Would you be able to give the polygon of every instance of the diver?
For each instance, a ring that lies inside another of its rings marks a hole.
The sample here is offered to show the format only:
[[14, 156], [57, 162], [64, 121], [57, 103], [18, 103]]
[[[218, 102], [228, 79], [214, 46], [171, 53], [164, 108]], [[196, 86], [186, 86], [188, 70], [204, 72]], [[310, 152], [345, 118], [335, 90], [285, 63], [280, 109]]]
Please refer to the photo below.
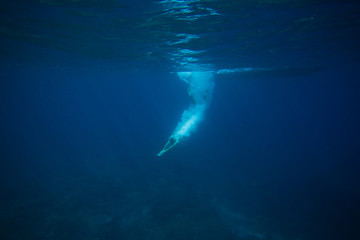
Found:
[[171, 136], [169, 140], [169, 144], [172, 145], [176, 145], [177, 143], [176, 139], [172, 136]]
[[179, 139], [174, 137], [175, 136], [171, 136], [163, 149], [163, 150], [158, 153], [158, 156], [161, 156], [162, 155], [169, 150], [176, 146], [179, 141]]
[[213, 72], [209, 71], [203, 72], [179, 72], [177, 73], [180, 79], [184, 81], [189, 85], [187, 90], [189, 97], [190, 95], [191, 102], [190, 106], [183, 113], [181, 119], [172, 135], [169, 138], [163, 149], [158, 153], [158, 156], [162, 156], [166, 152], [173, 148], [181, 141], [186, 137], [190, 136], [191, 132], [195, 130], [198, 123], [202, 120], [204, 113], [211, 101], [212, 94], [214, 85], [213, 80]]

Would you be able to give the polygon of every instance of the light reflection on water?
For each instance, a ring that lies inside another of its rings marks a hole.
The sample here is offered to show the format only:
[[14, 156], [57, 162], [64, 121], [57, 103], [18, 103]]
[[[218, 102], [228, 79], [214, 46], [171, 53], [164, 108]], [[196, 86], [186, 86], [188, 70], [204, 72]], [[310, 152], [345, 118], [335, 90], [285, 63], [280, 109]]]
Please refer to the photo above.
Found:
[[21, 1], [1, 3], [0, 50], [3, 56], [14, 56], [25, 61], [30, 60], [49, 61], [50, 57], [40, 54], [38, 48], [55, 50], [89, 58], [110, 60], [120, 64], [124, 63], [153, 68], [165, 68], [187, 71], [183, 67], [188, 63], [209, 66], [213, 66], [217, 69], [247, 67], [317, 67], [320, 61], [324, 64], [324, 58], [333, 60], [338, 52], [356, 55], [353, 50], [357, 46], [360, 22], [357, 18], [357, 3], [352, 3], [313, 1], [302, 1], [301, 6], [289, 1], [205, 1], [198, 0], [186, 1], [167, 1], [149, 2], [136, 1], [121, 3], [117, 1]]

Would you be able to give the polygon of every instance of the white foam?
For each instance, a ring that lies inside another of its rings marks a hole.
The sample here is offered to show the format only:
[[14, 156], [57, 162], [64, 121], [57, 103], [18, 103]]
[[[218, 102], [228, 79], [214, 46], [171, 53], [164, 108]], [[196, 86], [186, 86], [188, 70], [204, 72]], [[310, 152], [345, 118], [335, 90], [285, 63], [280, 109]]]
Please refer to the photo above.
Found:
[[180, 79], [187, 83], [189, 87], [188, 92], [193, 101], [187, 109], [183, 113], [181, 119], [178, 124], [173, 133], [169, 139], [172, 139], [175, 144], [174, 145], [167, 143], [162, 151], [157, 155], [160, 156], [164, 153], [172, 148], [176, 144], [181, 141], [185, 138], [190, 136], [196, 129], [199, 123], [203, 120], [206, 110], [209, 106], [211, 102], [213, 93], [214, 83], [214, 72], [210, 71], [205, 71], [203, 72], [179, 72], [177, 73]]

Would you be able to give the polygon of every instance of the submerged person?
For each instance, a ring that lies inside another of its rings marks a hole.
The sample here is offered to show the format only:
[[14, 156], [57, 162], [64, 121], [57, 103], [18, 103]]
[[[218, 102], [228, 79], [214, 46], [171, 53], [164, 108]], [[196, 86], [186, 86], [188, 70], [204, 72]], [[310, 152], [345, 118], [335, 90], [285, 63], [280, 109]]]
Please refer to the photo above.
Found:
[[191, 134], [196, 128], [198, 124], [203, 118], [205, 112], [209, 105], [211, 101], [214, 84], [213, 72], [209, 71], [202, 72], [179, 72], [177, 73], [180, 79], [186, 82], [189, 86], [188, 93], [191, 98], [192, 102], [188, 108], [183, 112], [182, 117], [175, 130], [165, 145], [163, 149], [157, 156], [160, 156], [177, 145], [182, 139], [191, 135]]
[[163, 150], [158, 153], [158, 156], [161, 156], [162, 155], [169, 150], [176, 146], [179, 141], [179, 139], [174, 138], [176, 137], [171, 136], [163, 149]]

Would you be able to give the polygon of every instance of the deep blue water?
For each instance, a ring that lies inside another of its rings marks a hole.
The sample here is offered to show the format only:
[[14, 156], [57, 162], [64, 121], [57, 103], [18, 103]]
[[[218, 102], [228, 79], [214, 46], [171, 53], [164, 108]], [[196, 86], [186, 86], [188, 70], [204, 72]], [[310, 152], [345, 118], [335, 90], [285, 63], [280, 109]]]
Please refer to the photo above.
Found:
[[[170, 240], [174, 239], [281, 240], [358, 239], [360, 207], [360, 104], [360, 19], [358, 15], [360, 4], [355, 1], [150, 1], [83, 0], [75, 1], [40, 0], [17, 1], [0, 1], [0, 239], [83, 239]], [[174, 72], [198, 70], [211, 71], [249, 67], [255, 71], [215, 75], [214, 95], [210, 107], [195, 132], [162, 157], [157, 156], [179, 121], [182, 113], [191, 103], [186, 86]]]

